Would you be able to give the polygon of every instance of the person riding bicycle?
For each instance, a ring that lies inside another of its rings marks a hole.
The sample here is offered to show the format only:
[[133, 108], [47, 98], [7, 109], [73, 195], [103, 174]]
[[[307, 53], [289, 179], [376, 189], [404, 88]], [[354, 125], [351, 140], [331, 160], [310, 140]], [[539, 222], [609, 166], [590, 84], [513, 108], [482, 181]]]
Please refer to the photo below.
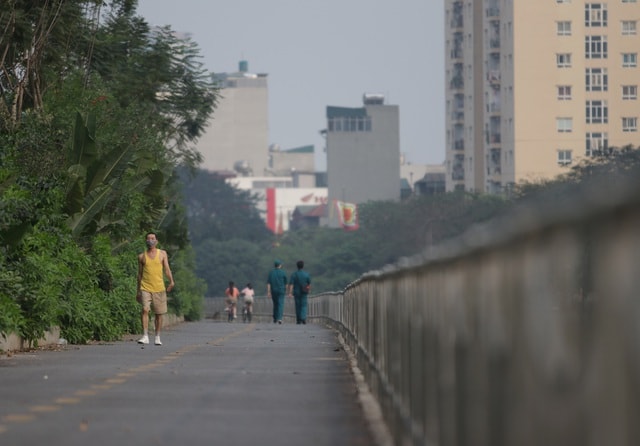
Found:
[[232, 320], [237, 318], [236, 310], [237, 306], [238, 297], [240, 293], [238, 289], [235, 285], [233, 281], [230, 281], [228, 287], [225, 291], [227, 307], [228, 311], [228, 321], [231, 322]]
[[245, 287], [242, 289], [241, 294], [243, 297], [244, 308], [243, 309], [243, 322], [251, 322], [252, 315], [253, 311], [254, 295], [254, 291], [251, 283], [247, 283]]

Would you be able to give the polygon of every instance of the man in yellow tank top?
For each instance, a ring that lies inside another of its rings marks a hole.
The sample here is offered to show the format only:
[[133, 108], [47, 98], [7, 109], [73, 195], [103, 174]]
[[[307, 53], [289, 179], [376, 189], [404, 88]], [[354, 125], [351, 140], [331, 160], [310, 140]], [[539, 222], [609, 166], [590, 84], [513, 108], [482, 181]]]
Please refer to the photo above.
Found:
[[[157, 248], [157, 238], [155, 233], [147, 233], [146, 238], [147, 250], [138, 255], [137, 299], [142, 305], [142, 314], [143, 336], [138, 341], [139, 344], [149, 344], [149, 339], [148, 334], [149, 314], [152, 304], [155, 317], [155, 345], [162, 345], [160, 337], [163, 316], [167, 311], [167, 299], [166, 292], [170, 292], [174, 286], [174, 282], [168, 261], [168, 257], [166, 251]], [[168, 278], [170, 282], [165, 288], [164, 275]]]

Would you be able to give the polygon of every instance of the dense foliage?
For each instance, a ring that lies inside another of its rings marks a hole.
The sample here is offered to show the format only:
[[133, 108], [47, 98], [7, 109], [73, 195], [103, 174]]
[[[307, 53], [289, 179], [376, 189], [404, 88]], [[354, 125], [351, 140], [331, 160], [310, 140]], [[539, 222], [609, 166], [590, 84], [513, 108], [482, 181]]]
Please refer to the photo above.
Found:
[[63, 337], [76, 344], [95, 339], [110, 340], [140, 329], [139, 307], [135, 300], [138, 251], [144, 249], [144, 237], [147, 231], [156, 231], [162, 248], [168, 251], [177, 286], [170, 296], [170, 310], [189, 319], [200, 319], [206, 284], [195, 275], [195, 256], [188, 239], [185, 214], [176, 170], [180, 165], [197, 166], [200, 157], [193, 147], [215, 107], [218, 93], [210, 74], [199, 63], [198, 47], [189, 39], [180, 38], [169, 29], [153, 29], [135, 14], [136, 0], [97, 1], [9, 1], [0, 12], [0, 154], [0, 335], [15, 332], [34, 344], [50, 327], [59, 326]]
[[283, 260], [285, 269], [290, 275], [295, 269], [295, 261], [304, 259], [312, 276], [314, 293], [340, 290], [364, 273], [397, 262], [400, 258], [420, 253], [428, 247], [462, 234], [472, 226], [517, 210], [520, 205], [561, 203], [570, 199], [577, 188], [597, 186], [605, 194], [616, 181], [624, 181], [626, 175], [637, 175], [640, 164], [640, 151], [626, 146], [586, 160], [569, 169], [566, 174], [552, 180], [519, 184], [509, 197], [458, 192], [429, 196], [412, 197], [401, 202], [371, 202], [359, 206], [360, 229], [352, 232], [327, 228], [306, 228], [276, 236], [266, 232], [251, 207], [251, 197], [224, 184], [222, 180], [208, 174], [199, 175], [200, 180], [186, 190], [191, 236], [196, 243], [198, 275], [208, 283], [208, 295], [221, 295], [229, 279], [241, 284], [252, 281], [258, 294], [264, 295], [266, 291], [266, 277], [276, 258]]
[[247, 283], [255, 284], [258, 293], [258, 285], [266, 281], [262, 259], [270, 250], [272, 235], [266, 227], [256, 207], [258, 198], [245, 191], [239, 190], [227, 184], [222, 178], [202, 169], [192, 175], [184, 169], [181, 176], [184, 184], [183, 191], [190, 237], [196, 254], [196, 272], [207, 284], [208, 290], [207, 294], [213, 296], [222, 295], [230, 280], [241, 286]]
[[196, 252], [197, 275], [205, 280], [208, 286], [207, 295], [221, 296], [230, 280], [241, 286], [248, 282], [253, 284], [257, 294], [266, 294], [266, 278], [276, 258], [282, 260], [288, 274], [294, 273], [296, 260], [304, 260], [313, 278], [315, 292], [340, 290], [364, 273], [396, 261], [401, 257], [419, 253], [430, 245], [460, 234], [470, 225], [493, 217], [506, 206], [505, 200], [499, 197], [462, 193], [417, 197], [401, 202], [371, 202], [359, 207], [360, 229], [352, 232], [323, 227], [310, 227], [276, 236], [267, 230], [255, 207], [256, 199], [246, 192], [235, 189], [213, 174], [201, 170], [184, 188], [189, 224], [190, 237]]

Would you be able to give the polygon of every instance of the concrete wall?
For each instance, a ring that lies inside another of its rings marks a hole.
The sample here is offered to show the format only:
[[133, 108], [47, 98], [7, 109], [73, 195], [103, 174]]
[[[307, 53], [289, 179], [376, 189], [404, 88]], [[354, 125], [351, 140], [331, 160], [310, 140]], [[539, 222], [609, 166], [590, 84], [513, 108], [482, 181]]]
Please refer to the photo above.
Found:
[[[357, 204], [377, 200], [400, 200], [400, 155], [399, 124], [399, 107], [394, 105], [367, 105], [365, 110], [372, 122], [372, 131], [336, 131], [327, 133], [327, 162], [329, 203], [338, 200]], [[333, 225], [338, 226], [337, 218]]]
[[204, 157], [201, 168], [213, 171], [220, 170], [234, 170], [235, 163], [241, 161], [248, 161], [254, 176], [261, 176], [267, 173], [269, 156], [268, 149], [269, 140], [268, 117], [268, 96], [267, 77], [262, 75], [254, 78], [248, 77], [233, 77], [226, 81], [227, 86], [221, 90], [221, 96], [214, 115], [208, 123], [205, 132], [197, 142], [197, 149]]
[[[28, 349], [34, 347], [21, 337], [15, 334], [10, 334], [5, 338], [0, 337], [0, 351], [19, 351]], [[40, 347], [61, 344], [67, 344], [60, 335], [60, 331], [59, 327], [54, 327], [50, 331], [46, 331], [44, 337], [38, 340], [37, 345]], [[173, 314], [166, 314], [163, 321], [163, 327], [168, 327], [180, 323], [184, 321], [184, 317], [180, 317]], [[153, 331], [154, 324], [154, 320], [152, 316], [150, 319], [150, 330]]]
[[365, 275], [340, 292], [312, 297], [309, 315], [316, 321], [328, 322], [341, 332], [358, 358], [358, 365], [383, 411], [396, 444], [499, 446], [635, 445], [640, 443], [640, 348], [639, 337], [640, 241], [640, 175], [627, 183], [603, 185], [566, 197], [561, 206], [548, 203], [518, 210], [505, 219], [471, 231], [463, 237], [418, 256]]

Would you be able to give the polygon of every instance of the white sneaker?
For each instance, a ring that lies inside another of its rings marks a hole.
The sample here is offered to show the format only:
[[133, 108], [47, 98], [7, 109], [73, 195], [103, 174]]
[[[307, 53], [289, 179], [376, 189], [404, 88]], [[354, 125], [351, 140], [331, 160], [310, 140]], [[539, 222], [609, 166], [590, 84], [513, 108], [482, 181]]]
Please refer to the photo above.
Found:
[[162, 345], [162, 343], [160, 339], [160, 336], [155, 336], [155, 345]]
[[149, 340], [148, 335], [145, 334], [144, 336], [137, 341], [139, 345], [140, 344], [149, 344]]

